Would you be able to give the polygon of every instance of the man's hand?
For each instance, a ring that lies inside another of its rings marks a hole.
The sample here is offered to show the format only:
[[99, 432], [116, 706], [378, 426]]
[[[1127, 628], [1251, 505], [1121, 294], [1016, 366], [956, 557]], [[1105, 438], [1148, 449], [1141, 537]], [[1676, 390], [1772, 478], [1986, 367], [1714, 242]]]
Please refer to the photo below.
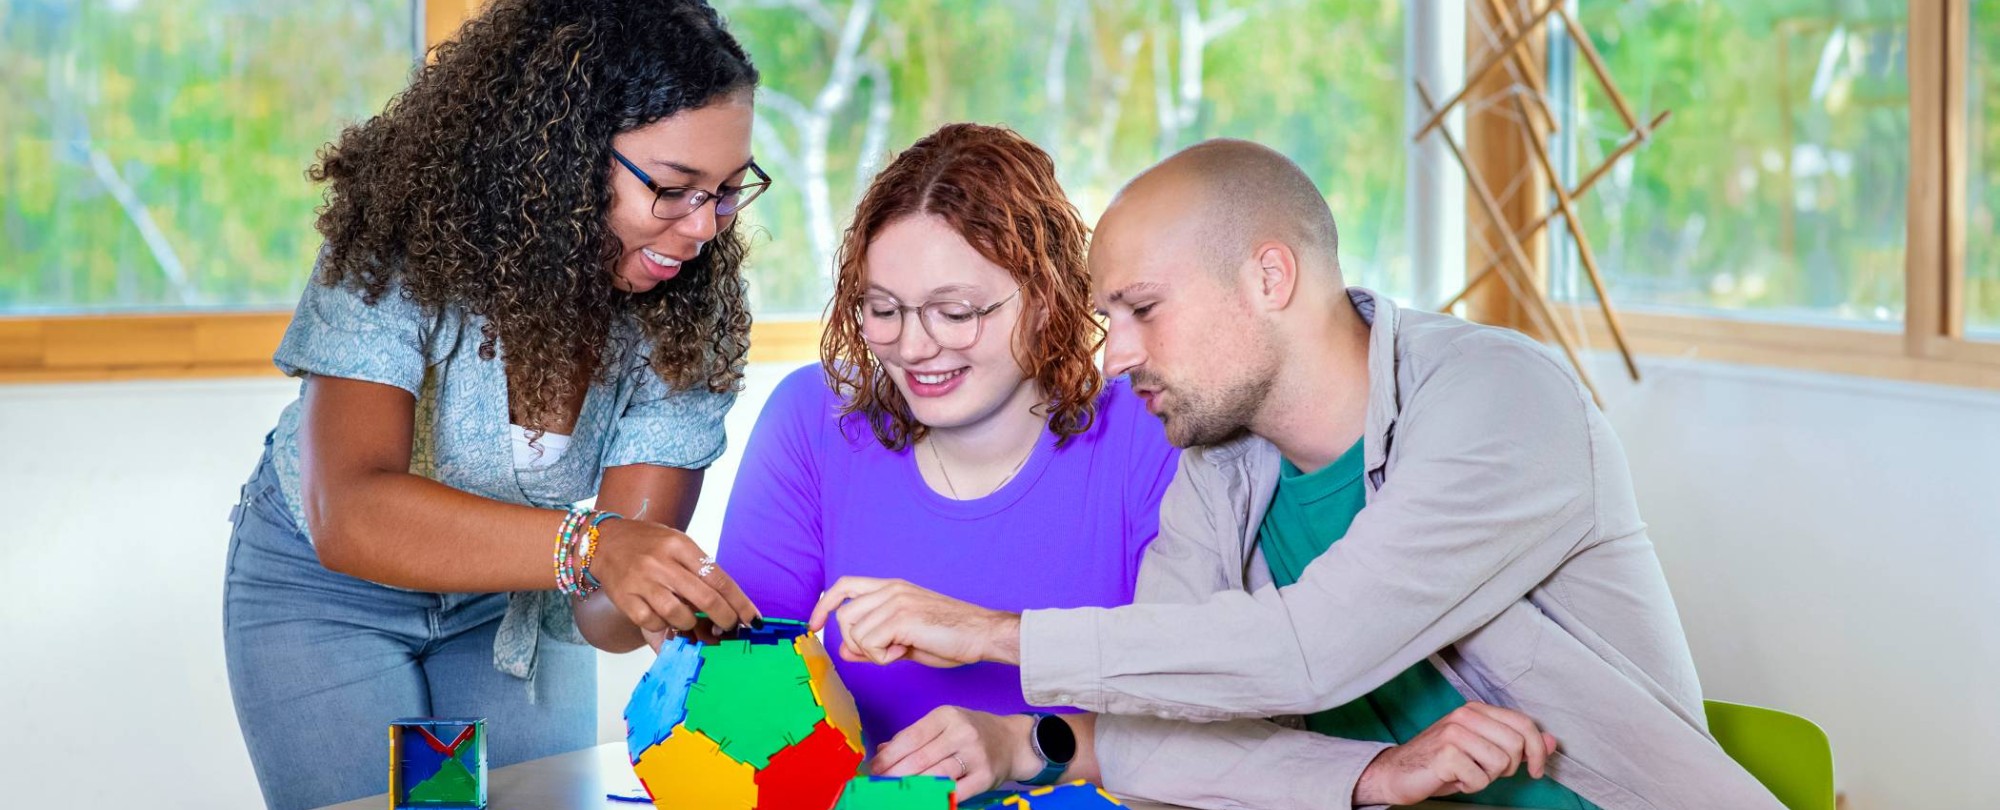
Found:
[[879, 748], [869, 771], [872, 775], [894, 777], [922, 774], [946, 776], [956, 781], [955, 797], [961, 801], [995, 788], [1008, 781], [1032, 778], [1043, 765], [1029, 744], [1034, 719], [1026, 715], [999, 716], [954, 706], [941, 706], [903, 730]]
[[1556, 750], [1556, 738], [1540, 730], [1533, 720], [1518, 712], [1481, 703], [1468, 703], [1432, 725], [1407, 743], [1384, 750], [1364, 771], [1355, 786], [1353, 805], [1410, 805], [1433, 797], [1478, 792], [1502, 776], [1511, 776], [1525, 763], [1531, 776], [1541, 778], [1546, 772], [1546, 758]]
[[985, 660], [1018, 665], [1020, 615], [991, 610], [947, 597], [900, 580], [849, 576], [838, 579], [816, 604], [809, 621], [810, 629], [819, 631], [836, 608], [842, 637], [840, 656], [849, 661], [885, 664], [907, 659], [934, 667], [954, 667]]

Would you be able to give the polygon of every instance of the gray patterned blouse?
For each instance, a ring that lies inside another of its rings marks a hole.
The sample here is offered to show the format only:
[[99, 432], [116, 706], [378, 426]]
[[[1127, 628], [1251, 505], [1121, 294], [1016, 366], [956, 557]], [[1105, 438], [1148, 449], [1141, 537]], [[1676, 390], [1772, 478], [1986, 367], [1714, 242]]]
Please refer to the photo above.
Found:
[[[721, 455], [725, 445], [724, 418], [736, 395], [671, 388], [649, 368], [650, 346], [637, 340], [637, 324], [621, 323], [611, 345], [630, 346], [613, 378], [594, 382], [587, 393], [568, 450], [548, 468], [518, 471], [513, 463], [506, 377], [499, 350], [493, 360], [479, 359], [483, 319], [454, 307], [426, 312], [394, 285], [371, 307], [349, 287], [329, 287], [309, 282], [273, 361], [291, 376], [323, 375], [391, 384], [417, 397], [411, 472], [467, 492], [512, 503], [555, 509], [595, 496], [604, 467], [636, 464], [702, 469]], [[550, 590], [513, 592], [495, 642], [494, 666], [520, 679], [533, 677], [537, 644], [544, 634], [568, 643], [583, 643], [567, 600], [555, 592], [552, 573]], [[300, 397], [284, 409], [272, 438], [273, 463], [297, 526], [310, 539], [301, 503], [299, 432], [303, 415], [303, 382]]]

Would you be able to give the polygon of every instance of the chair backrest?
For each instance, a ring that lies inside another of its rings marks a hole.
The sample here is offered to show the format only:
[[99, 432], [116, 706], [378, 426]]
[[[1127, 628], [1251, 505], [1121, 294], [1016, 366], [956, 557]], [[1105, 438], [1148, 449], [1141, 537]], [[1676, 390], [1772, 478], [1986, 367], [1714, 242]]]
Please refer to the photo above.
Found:
[[1768, 788], [1790, 810], [1835, 810], [1834, 766], [1830, 743], [1823, 730], [1806, 718], [1767, 708], [1710, 700], [1705, 702], [1709, 730], [1723, 750]]

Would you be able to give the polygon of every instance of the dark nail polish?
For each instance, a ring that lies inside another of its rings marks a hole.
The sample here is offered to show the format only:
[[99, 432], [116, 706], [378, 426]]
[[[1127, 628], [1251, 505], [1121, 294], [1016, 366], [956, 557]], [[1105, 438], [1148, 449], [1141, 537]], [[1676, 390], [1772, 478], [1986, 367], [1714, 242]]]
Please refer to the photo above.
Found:
[[756, 617], [751, 620], [751, 627], [756, 630], [762, 630], [764, 626], [764, 623], [761, 617]]

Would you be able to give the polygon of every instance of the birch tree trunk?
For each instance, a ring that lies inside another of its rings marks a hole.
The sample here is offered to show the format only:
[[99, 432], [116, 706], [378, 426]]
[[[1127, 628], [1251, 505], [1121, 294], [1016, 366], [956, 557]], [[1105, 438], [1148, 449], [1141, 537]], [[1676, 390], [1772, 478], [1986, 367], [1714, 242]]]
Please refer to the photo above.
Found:
[[[768, 86], [759, 90], [758, 103], [773, 115], [758, 117], [753, 135], [759, 154], [768, 156], [790, 178], [796, 178], [802, 200], [811, 255], [826, 290], [838, 241], [834, 193], [829, 157], [838, 117], [854, 102], [865, 79], [870, 89], [852, 192], [857, 195], [872, 177], [885, 151], [894, 108], [893, 87], [887, 67], [869, 51], [881, 26], [878, 0], [855, 0], [840, 13], [823, 0], [781, 0], [746, 4], [764, 7], [785, 7], [799, 12], [832, 41], [833, 62], [824, 81], [808, 102]], [[853, 199], [840, 200], [843, 212]]]

